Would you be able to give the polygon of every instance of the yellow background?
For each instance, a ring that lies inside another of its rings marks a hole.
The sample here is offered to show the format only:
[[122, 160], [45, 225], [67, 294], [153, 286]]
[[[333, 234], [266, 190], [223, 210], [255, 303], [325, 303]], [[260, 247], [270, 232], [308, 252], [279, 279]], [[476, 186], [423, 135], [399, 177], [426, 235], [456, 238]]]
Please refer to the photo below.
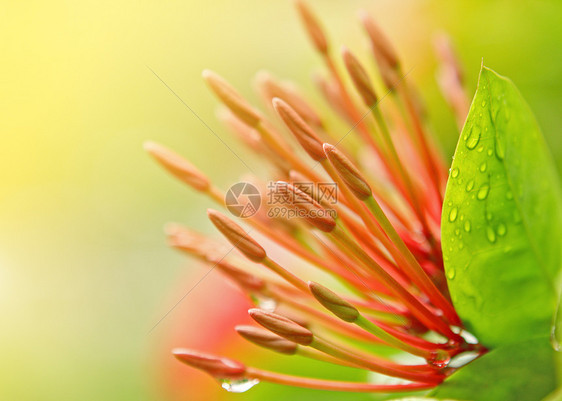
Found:
[[[205, 214], [207, 200], [186, 189], [164, 174], [142, 151], [142, 141], [152, 138], [178, 150], [225, 188], [245, 172], [244, 167], [147, 68], [152, 68], [200, 117], [238, 153], [247, 156], [214, 118], [216, 103], [200, 79], [201, 69], [211, 68], [223, 75], [252, 100], [257, 100], [250, 83], [255, 72], [262, 68], [303, 83], [302, 88], [312, 94], [311, 73], [322, 66], [306, 39], [290, 1], [61, 1], [3, 1], [0, 9], [0, 400], [163, 400], [168, 392], [161, 377], [167, 374], [162, 361], [170, 358], [164, 339], [181, 321], [173, 311], [151, 334], [146, 333], [202, 275], [203, 269], [188, 270], [186, 259], [167, 248], [162, 231], [163, 223], [177, 220], [211, 233]], [[430, 42], [433, 33], [443, 28], [451, 32], [467, 71], [467, 87], [472, 94], [482, 56], [486, 64], [514, 80], [535, 111], [560, 165], [562, 114], [562, 51], [561, 5], [555, 1], [319, 1], [311, 1], [338, 47], [344, 43], [367, 60], [366, 43], [356, 19], [356, 9], [368, 8], [393, 38], [430, 106], [433, 124], [450, 156], [457, 137], [455, 126], [433, 80], [435, 63]], [[260, 395], [272, 400], [288, 397], [278, 386], [265, 387]], [[206, 302], [192, 305], [187, 297], [184, 307], [213, 309], [219, 298], [209, 296]], [[197, 400], [197, 387], [178, 399]], [[248, 163], [258, 168], [256, 159], [248, 157]], [[201, 376], [202, 386], [211, 383]]]

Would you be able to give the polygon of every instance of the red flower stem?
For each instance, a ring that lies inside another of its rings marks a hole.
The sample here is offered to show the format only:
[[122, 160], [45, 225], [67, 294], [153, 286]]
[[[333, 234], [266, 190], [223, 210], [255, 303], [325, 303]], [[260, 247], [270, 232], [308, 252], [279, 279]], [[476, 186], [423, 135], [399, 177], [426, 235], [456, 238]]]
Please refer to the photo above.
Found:
[[248, 367], [245, 374], [249, 378], [254, 378], [262, 381], [279, 384], [305, 388], [321, 390], [353, 392], [365, 392], [388, 393], [426, 390], [435, 387], [435, 384], [415, 383], [400, 385], [387, 385], [353, 382], [337, 381], [300, 377], [282, 374], [274, 372]]
[[342, 366], [350, 367], [359, 369], [363, 369], [363, 367], [331, 356], [327, 354], [321, 352], [313, 348], [298, 345], [297, 350], [296, 349], [296, 354], [304, 357]]
[[359, 246], [345, 234], [338, 225], [331, 233], [336, 240], [341, 241], [343, 245], [349, 248], [359, 260], [377, 276], [381, 280], [387, 284], [397, 297], [410, 307], [413, 314], [424, 324], [429, 328], [433, 329], [447, 337], [455, 341], [463, 342], [462, 337], [452, 331], [448, 325], [431, 311], [406, 289], [399, 284], [396, 280], [385, 271], [363, 251], [361, 247]]
[[443, 349], [447, 347], [447, 344], [436, 344], [417, 336], [405, 331], [390, 326], [378, 320], [376, 324], [390, 334], [404, 342], [412, 345], [416, 347], [421, 348], [432, 351], [439, 349]]
[[414, 346], [406, 343], [395, 337], [383, 329], [361, 315], [354, 323], [365, 330], [374, 335], [390, 346], [393, 346], [406, 352], [423, 358], [428, 360], [432, 357], [432, 353], [425, 349]]
[[309, 292], [308, 286], [305, 281], [302, 280], [295, 275], [284, 268], [276, 262], [267, 257], [260, 262], [267, 267], [280, 276], [288, 282], [303, 292], [308, 294]]
[[421, 154], [429, 174], [431, 181], [438, 196], [440, 203], [443, 203], [443, 195], [442, 191], [443, 189], [441, 183], [442, 174], [434, 158], [428, 142], [426, 133], [424, 131], [423, 126], [414, 106], [408, 89], [404, 84], [398, 88], [398, 92], [405, 103], [406, 109], [410, 117], [419, 145], [421, 148]]
[[318, 322], [338, 334], [344, 333], [358, 340], [380, 343], [381, 341], [370, 333], [366, 333], [358, 328], [343, 321], [309, 306], [303, 304], [289, 298], [279, 298], [279, 302], [285, 304], [293, 309], [305, 314], [311, 317]]
[[316, 174], [310, 167], [299, 158], [297, 157], [295, 153], [282, 138], [273, 131], [269, 124], [266, 125], [263, 121], [256, 126], [256, 130], [260, 133], [262, 138], [274, 151], [291, 164], [293, 168], [314, 181], [317, 182], [321, 181], [321, 177]]
[[325, 55], [323, 57], [328, 69], [337, 85], [345, 108], [351, 122], [355, 124], [363, 140], [370, 146], [381, 161], [391, 180], [397, 188], [402, 187], [396, 178], [396, 174], [391, 165], [388, 161], [380, 147], [374, 140], [372, 135], [370, 134], [365, 121], [361, 114], [354, 104], [347, 90], [331, 56], [329, 55]]
[[364, 367], [374, 372], [393, 377], [397, 377], [419, 382], [439, 384], [444, 378], [436, 373], [431, 374], [430, 372], [424, 373], [410, 370], [407, 366], [398, 365], [386, 362], [382, 360], [371, 357], [365, 358], [342, 348], [335, 346], [324, 340], [315, 336], [312, 342], [309, 346], [333, 356]]
[[[288, 235], [283, 235], [283, 231], [277, 231], [266, 225], [262, 222], [253, 218], [249, 218], [247, 223], [258, 230], [263, 234], [281, 246], [324, 271], [337, 276], [341, 273], [341, 268], [339, 264], [334, 262], [330, 263], [324, 258], [315, 254], [309, 250], [304, 248], [301, 244]], [[218, 188], [211, 185], [207, 193], [214, 201], [225, 208], [224, 200], [226, 195]], [[363, 285], [361, 280], [348, 281], [354, 285], [356, 293], [362, 295], [362, 291]], [[352, 279], [347, 274], [347, 278]]]
[[400, 252], [400, 254], [408, 261], [406, 265], [414, 281], [426, 294], [434, 304], [442, 310], [445, 316], [451, 324], [460, 325], [460, 320], [453, 307], [450, 303], [434, 284], [417, 261], [414, 256], [404, 242], [373, 197], [369, 197], [365, 202], [370, 211], [371, 211], [388, 236]]
[[421, 204], [419, 196], [408, 173], [406, 172], [398, 154], [395, 146], [385, 121], [379, 109], [374, 107], [371, 112], [376, 121], [391, 158], [393, 162], [396, 166], [401, 179], [406, 188], [410, 202], [424, 229], [425, 233], [431, 243], [431, 237], [432, 233], [426, 218], [425, 211], [421, 208]]

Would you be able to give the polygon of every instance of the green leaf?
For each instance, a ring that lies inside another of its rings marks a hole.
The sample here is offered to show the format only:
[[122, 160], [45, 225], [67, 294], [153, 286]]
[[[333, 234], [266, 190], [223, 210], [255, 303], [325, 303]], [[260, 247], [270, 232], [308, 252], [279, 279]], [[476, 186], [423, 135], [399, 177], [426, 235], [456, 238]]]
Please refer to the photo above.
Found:
[[446, 273], [453, 303], [467, 328], [489, 347], [521, 340], [548, 333], [555, 307], [556, 295], [554, 279], [560, 269], [562, 226], [562, 205], [558, 180], [550, 155], [531, 111], [511, 81], [483, 66], [477, 90], [458, 143], [447, 186], [442, 217], [442, 242]]
[[557, 379], [555, 367], [559, 353], [555, 352], [550, 343], [548, 335], [498, 347], [485, 355], [458, 370], [443, 383], [425, 397], [408, 397], [395, 399], [391, 401], [515, 401], [562, 401], [562, 389], [556, 389]]
[[547, 336], [518, 343], [514, 343], [494, 349], [482, 357], [461, 368], [436, 389], [431, 396], [440, 399], [447, 399], [452, 398], [460, 400], [483, 401], [528, 401], [541, 400], [554, 390], [556, 386], [555, 361], [555, 353], [550, 344]]

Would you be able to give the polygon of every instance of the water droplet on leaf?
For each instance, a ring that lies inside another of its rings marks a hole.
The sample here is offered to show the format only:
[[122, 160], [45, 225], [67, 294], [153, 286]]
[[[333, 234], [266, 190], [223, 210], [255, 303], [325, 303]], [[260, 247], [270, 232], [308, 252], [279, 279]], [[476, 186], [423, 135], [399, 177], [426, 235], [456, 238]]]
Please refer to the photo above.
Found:
[[458, 213], [458, 209], [457, 207], [453, 207], [450, 212], [449, 215], [449, 220], [450, 222], [454, 222], [456, 220]]
[[477, 145], [480, 139], [481, 133], [481, 128], [478, 126], [473, 126], [470, 132], [469, 136], [466, 141], [466, 145], [468, 149], [474, 149]]
[[483, 184], [479, 190], [478, 189], [477, 197], [479, 200], [483, 200], [487, 198], [489, 191], [489, 185], [487, 184]]
[[496, 236], [495, 232], [492, 228], [488, 226], [486, 229], [486, 234], [487, 238], [491, 243], [495, 243], [496, 241]]
[[506, 224], [500, 223], [497, 228], [497, 234], [500, 236], [504, 236], [506, 234], [507, 230]]

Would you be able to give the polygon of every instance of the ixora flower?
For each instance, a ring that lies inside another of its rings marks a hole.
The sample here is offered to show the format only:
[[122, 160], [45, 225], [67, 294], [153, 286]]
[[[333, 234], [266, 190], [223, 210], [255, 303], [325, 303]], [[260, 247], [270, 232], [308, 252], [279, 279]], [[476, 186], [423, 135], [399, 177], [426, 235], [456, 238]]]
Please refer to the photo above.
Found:
[[[512, 83], [484, 66], [471, 106], [463, 90], [461, 70], [446, 39], [436, 43], [441, 65], [437, 80], [462, 129], [452, 165], [449, 170], [428, 130], [423, 109], [391, 43], [366, 13], [360, 17], [370, 42], [383, 90], [376, 91], [369, 72], [347, 48], [341, 51], [345, 73], [338, 68], [332, 48], [314, 14], [301, 2], [296, 5], [309, 35], [328, 70], [327, 77], [318, 79], [318, 86], [328, 104], [356, 141], [344, 141], [294, 86], [264, 73], [258, 74], [257, 85], [268, 112], [259, 111], [217, 74], [206, 70], [202, 77], [228, 110], [221, 115], [228, 127], [266, 162], [275, 180], [268, 184], [258, 178], [224, 192], [181, 156], [156, 143], [146, 143], [146, 150], [174, 176], [242, 219], [247, 230], [219, 211], [208, 209], [208, 217], [232, 247], [176, 224], [166, 227], [171, 245], [194, 256], [223, 273], [256, 303], [249, 313], [257, 325], [234, 327], [245, 340], [278, 353], [308, 357], [330, 365], [368, 371], [364, 382], [335, 381], [266, 371], [228, 358], [185, 349], [172, 351], [179, 361], [210, 374], [229, 391], [246, 391], [260, 381], [316, 389], [346, 392], [409, 393], [422, 398], [469, 400], [525, 400], [558, 399], [555, 363], [558, 356], [557, 279], [561, 263], [562, 205], [556, 172], [533, 115]], [[315, 269], [323, 272], [318, 282], [308, 281]], [[260, 244], [259, 236], [267, 237], [270, 250]], [[267, 188], [269, 197], [256, 199]]]

